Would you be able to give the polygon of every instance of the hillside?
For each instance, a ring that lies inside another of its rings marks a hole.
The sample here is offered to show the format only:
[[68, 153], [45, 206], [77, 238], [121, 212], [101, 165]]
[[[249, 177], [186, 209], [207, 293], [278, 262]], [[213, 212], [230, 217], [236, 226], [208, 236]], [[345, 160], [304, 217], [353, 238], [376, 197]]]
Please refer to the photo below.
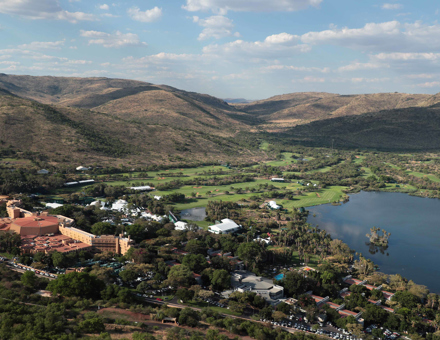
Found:
[[108, 164], [115, 165], [128, 162], [134, 166], [143, 164], [180, 162], [184, 160], [197, 161], [221, 161], [239, 158], [244, 158], [249, 160], [258, 159], [258, 152], [247, 150], [236, 143], [233, 138], [234, 134], [223, 131], [221, 134], [207, 133], [202, 130], [198, 132], [192, 130], [164, 125], [141, 123], [135, 120], [128, 120], [108, 114], [84, 109], [53, 106], [22, 98], [5, 94], [0, 96], [0, 144], [4, 147], [10, 147], [19, 152], [33, 153], [33, 158], [49, 160], [55, 162], [68, 162]]
[[434, 98], [435, 96], [420, 94], [383, 93], [375, 94], [349, 95], [341, 95], [326, 93], [295, 93], [278, 96], [248, 104], [239, 104], [233, 105], [238, 109], [253, 115], [264, 122], [262, 125], [266, 131], [282, 131], [294, 126], [307, 123], [318, 120], [380, 111], [411, 107], [430, 106], [436, 103], [440, 98]]
[[338, 142], [340, 147], [366, 147], [395, 150], [422, 150], [440, 147], [435, 140], [438, 132], [436, 104], [440, 103], [440, 95], [417, 95], [394, 93], [355, 95], [342, 95], [327, 93], [296, 93], [283, 95], [249, 103], [230, 104], [213, 96], [180, 90], [169, 86], [123, 79], [47, 77], [19, 76], [0, 74], [0, 141], [3, 147], [12, 146], [15, 151], [38, 153], [42, 158], [57, 162], [68, 162], [74, 159], [79, 162], [96, 162], [118, 164], [129, 161], [133, 164], [160, 163], [175, 163], [185, 161], [223, 161], [227, 160], [260, 161], [267, 158], [266, 152], [258, 149], [258, 142], [263, 138], [274, 138], [281, 142], [297, 142], [312, 145], [330, 145], [332, 139]]
[[183, 91], [164, 85], [155, 85], [144, 82], [120, 79], [98, 78], [39, 77], [10, 75], [0, 74], [0, 88], [21, 97], [35, 100], [41, 103], [55, 105], [63, 107], [76, 107], [109, 114], [124, 119], [147, 125], [166, 125], [174, 128], [208, 132], [223, 136], [230, 136], [240, 131], [250, 130], [248, 125], [241, 120], [246, 121], [246, 115], [240, 112], [220, 99], [207, 95]]
[[278, 136], [283, 140], [310, 146], [322, 146], [331, 147], [333, 141], [334, 148], [366, 148], [387, 151], [424, 151], [440, 149], [440, 104], [431, 107], [407, 108], [382, 111], [315, 121], [311, 123], [297, 126]]

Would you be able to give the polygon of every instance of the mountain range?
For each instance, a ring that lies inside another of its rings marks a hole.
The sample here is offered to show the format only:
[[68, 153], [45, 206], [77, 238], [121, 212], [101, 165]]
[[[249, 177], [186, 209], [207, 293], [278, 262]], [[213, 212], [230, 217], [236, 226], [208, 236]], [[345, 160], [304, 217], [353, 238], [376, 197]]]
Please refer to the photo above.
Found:
[[133, 165], [151, 163], [175, 163], [187, 160], [202, 162], [223, 162], [228, 160], [257, 161], [266, 159], [271, 156], [258, 148], [258, 143], [265, 136], [276, 138], [281, 142], [325, 146], [336, 140], [338, 147], [349, 147], [420, 151], [438, 149], [440, 142], [440, 95], [389, 93], [350, 95], [311, 92], [286, 94], [252, 102], [245, 102], [241, 99], [227, 101], [203, 94], [181, 90], [169, 86], [131, 80], [102, 78], [38, 77], [0, 74], [0, 142], [3, 147], [10, 147], [17, 151], [30, 153], [53, 162], [112, 163], [129, 162]]

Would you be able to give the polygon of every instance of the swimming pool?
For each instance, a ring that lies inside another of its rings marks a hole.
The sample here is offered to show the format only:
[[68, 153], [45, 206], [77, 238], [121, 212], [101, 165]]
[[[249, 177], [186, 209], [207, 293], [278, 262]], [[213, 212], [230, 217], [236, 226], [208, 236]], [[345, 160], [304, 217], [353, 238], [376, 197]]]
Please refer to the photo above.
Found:
[[279, 274], [274, 277], [274, 279], [278, 280], [282, 280], [284, 278], [284, 274], [282, 273]]

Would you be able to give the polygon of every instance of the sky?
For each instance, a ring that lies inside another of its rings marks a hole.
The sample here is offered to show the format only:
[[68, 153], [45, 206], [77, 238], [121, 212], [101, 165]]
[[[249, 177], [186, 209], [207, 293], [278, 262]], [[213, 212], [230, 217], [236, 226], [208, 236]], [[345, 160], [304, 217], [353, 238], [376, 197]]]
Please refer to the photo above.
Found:
[[440, 93], [440, 2], [433, 0], [376, 1], [372, 0], [145, 0], [103, 1], [89, 0], [0, 0], [0, 73], [81, 77], [106, 77], [132, 79], [173, 86], [184, 90], [210, 94], [220, 98], [262, 99], [285, 93], [314, 91], [348, 94], [388, 92], [423, 93]]

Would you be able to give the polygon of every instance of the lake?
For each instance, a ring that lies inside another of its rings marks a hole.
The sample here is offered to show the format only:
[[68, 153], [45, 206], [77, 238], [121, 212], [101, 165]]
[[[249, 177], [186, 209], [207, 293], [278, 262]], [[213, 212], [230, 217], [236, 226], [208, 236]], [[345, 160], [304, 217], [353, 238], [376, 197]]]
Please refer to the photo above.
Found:
[[[371, 192], [362, 192], [358, 194], [350, 195], [350, 201], [340, 206], [324, 205], [307, 208], [311, 212], [307, 221], [313, 225], [317, 225], [331, 234], [332, 238], [340, 239], [346, 243], [353, 249], [370, 259], [380, 267], [380, 271], [389, 274], [400, 274], [418, 284], [426, 285], [431, 292], [440, 293], [440, 200], [436, 199], [421, 198], [399, 193]], [[373, 254], [369, 252], [368, 239], [366, 235], [374, 225], [391, 233], [388, 249], [383, 254], [379, 252]]]
[[180, 215], [183, 220], [198, 221], [202, 221], [205, 219], [206, 215], [206, 211], [205, 207], [197, 207], [199, 208], [194, 208], [183, 210], [181, 211]]

